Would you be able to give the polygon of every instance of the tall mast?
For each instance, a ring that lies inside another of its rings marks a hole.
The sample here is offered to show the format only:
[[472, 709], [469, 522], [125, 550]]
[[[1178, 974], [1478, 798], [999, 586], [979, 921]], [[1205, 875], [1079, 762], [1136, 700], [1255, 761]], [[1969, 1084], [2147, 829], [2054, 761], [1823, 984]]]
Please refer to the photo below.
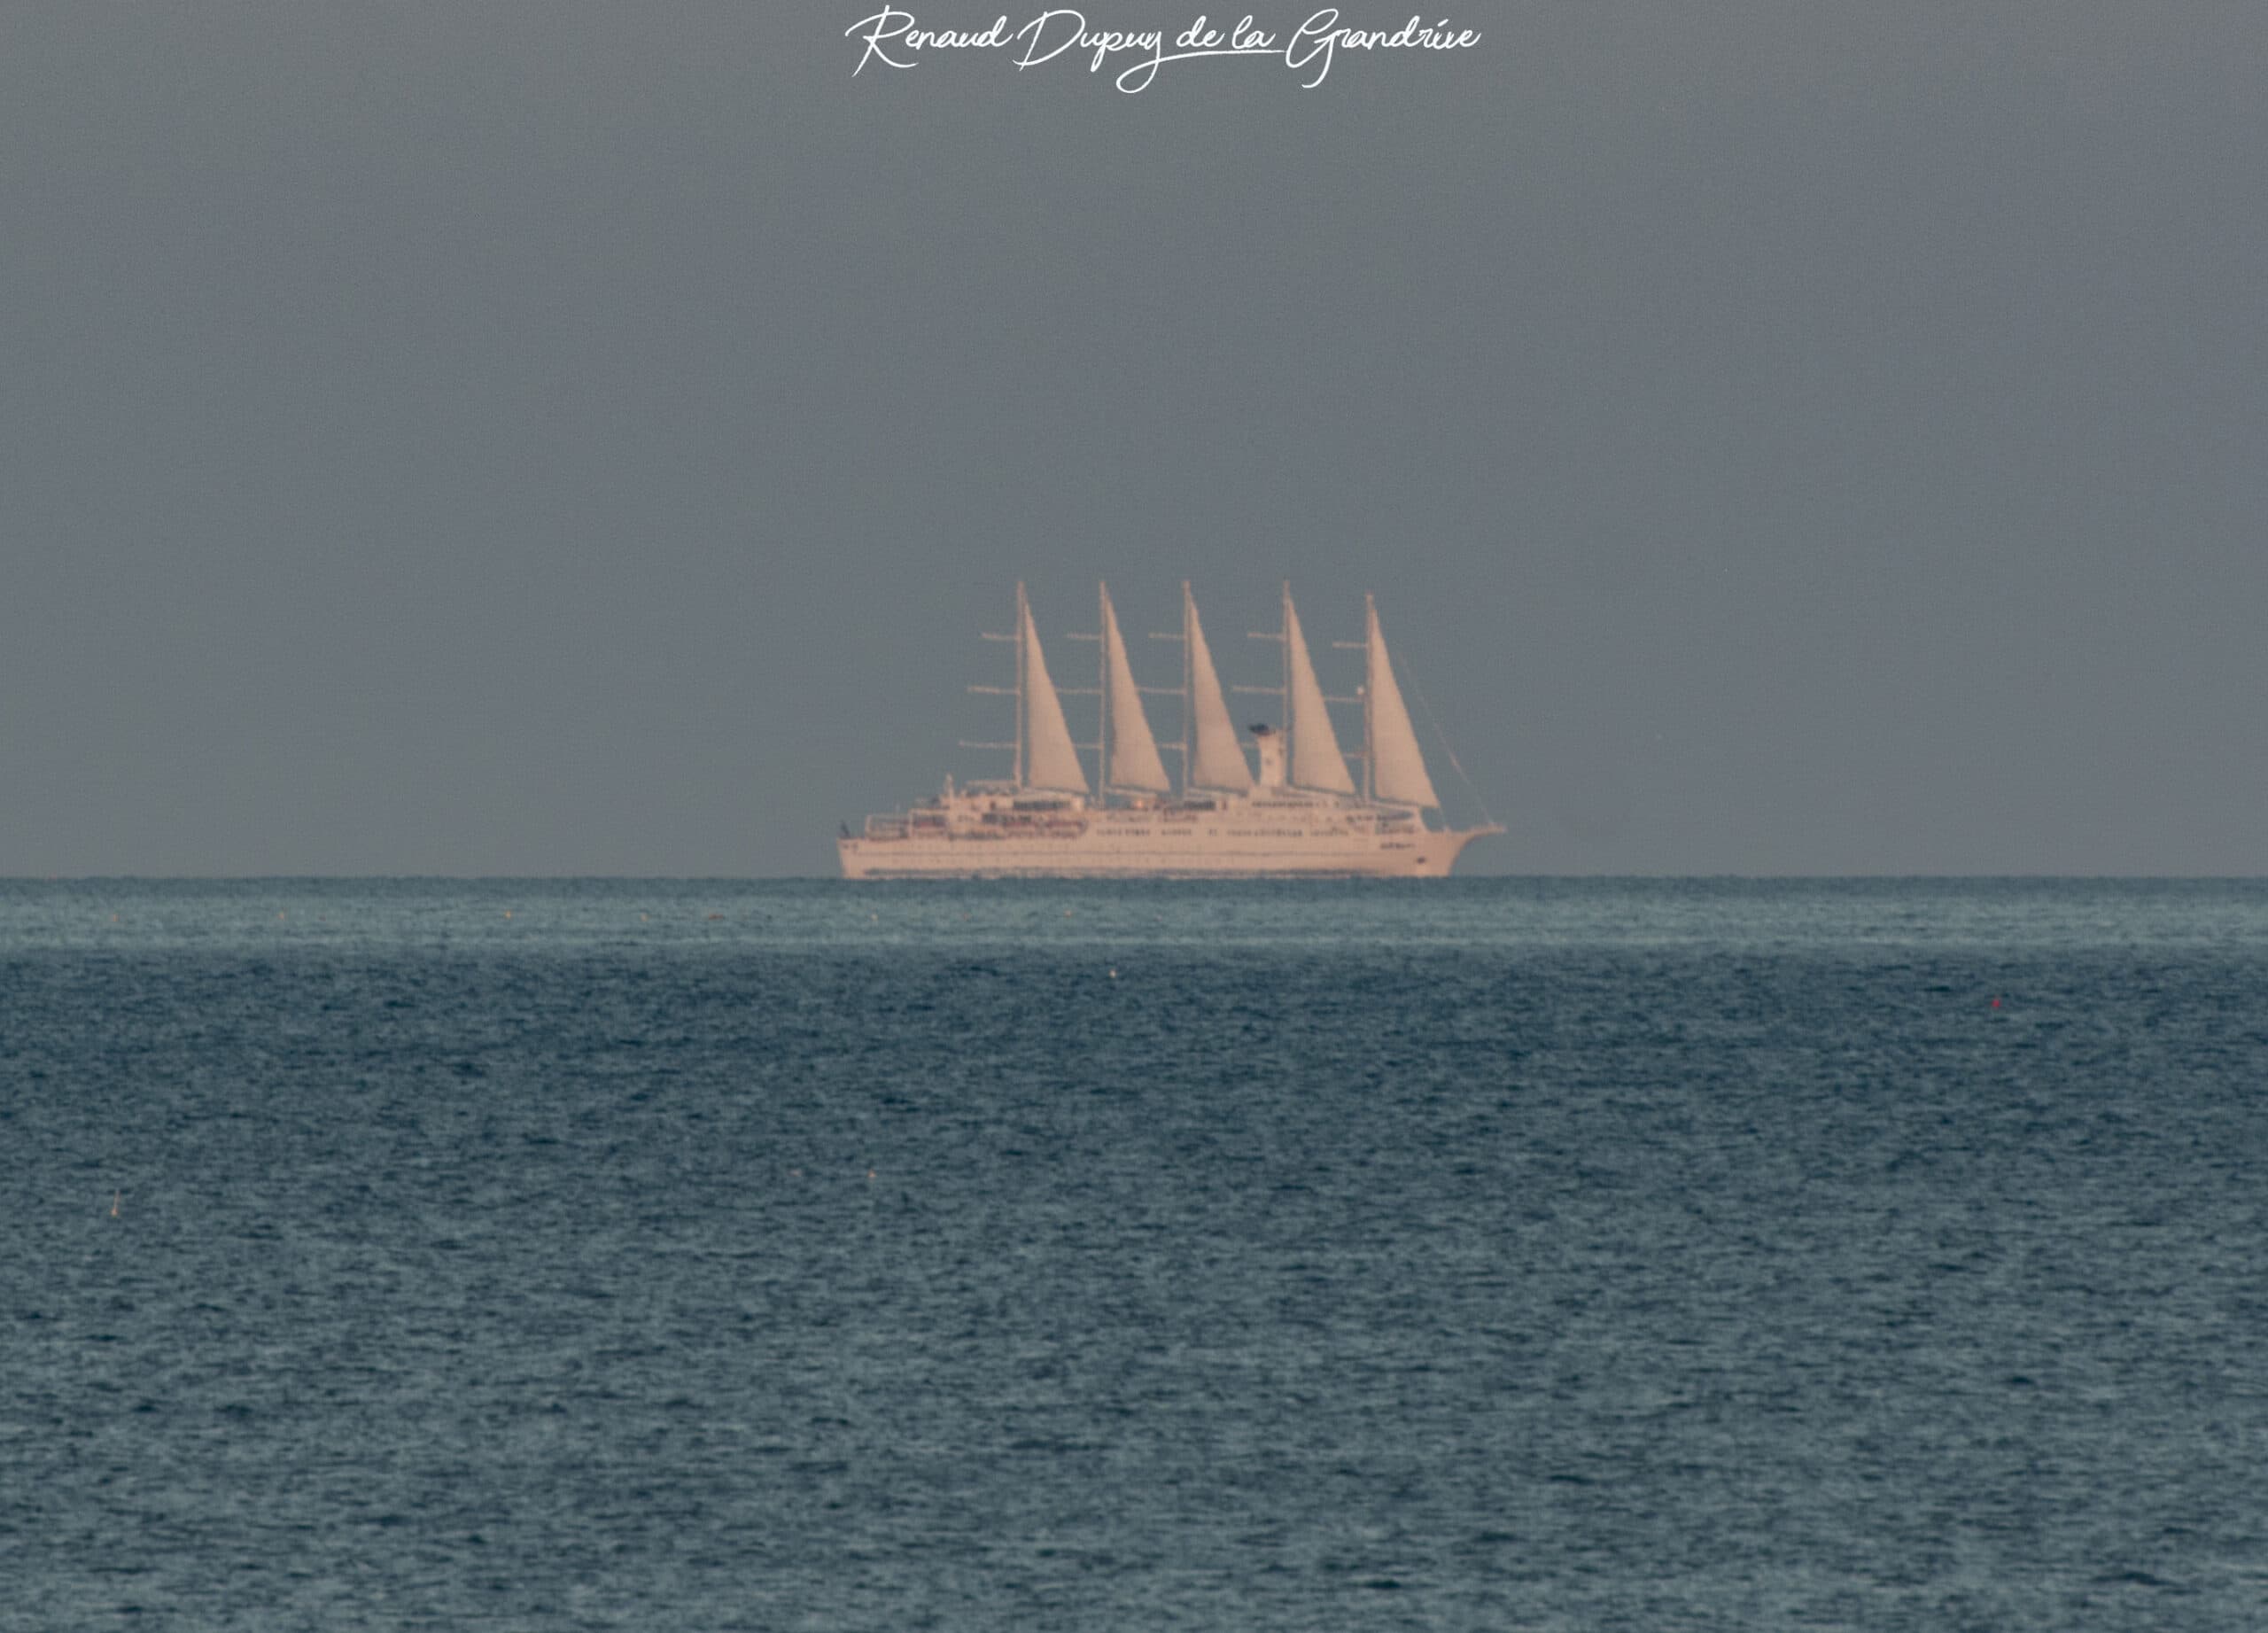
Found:
[[[1183, 654], [1180, 685], [1177, 688], [1138, 689], [1163, 695], [1177, 695], [1182, 706], [1178, 748], [1181, 769], [1178, 792], [1184, 799], [1197, 784], [1193, 758], [1197, 739], [1193, 719], [1196, 697], [1195, 670], [1197, 659], [1196, 614], [1190, 580], [1182, 580], [1182, 618], [1178, 634], [1151, 631], [1150, 640], [1179, 642]], [[1156, 746], [1167, 748], [1177, 746], [1169, 743]]]
[[1096, 788], [1099, 803], [1107, 795], [1110, 784], [1110, 644], [1108, 632], [1111, 622], [1111, 611], [1107, 583], [1098, 580], [1098, 735], [1096, 746], [1098, 757]]
[[1353, 703], [1353, 698], [1331, 698], [1323, 692], [1285, 585], [1284, 642], [1287, 654], [1286, 694], [1290, 780], [1295, 786], [1355, 797], [1357, 790], [1337, 741], [1326, 704], [1332, 702]]
[[1366, 597], [1365, 717], [1371, 754], [1369, 775], [1377, 798], [1387, 804], [1438, 809], [1440, 801], [1425, 766], [1423, 754], [1392, 665], [1372, 597]]
[[1138, 793], [1148, 798], [1172, 792], [1172, 782], [1165, 769], [1141, 699], [1143, 689], [1137, 680], [1107, 585], [1099, 589], [1103, 685], [1098, 688], [1101, 701], [1102, 736], [1097, 746], [1103, 758], [1097, 792]]
[[1078, 745], [1070, 735], [1060, 701], [1065, 689], [1078, 691], [1085, 688], [1058, 688], [1052, 682], [1026, 595], [1020, 597], [1023, 658], [1020, 677], [1023, 749], [1021, 767], [1024, 787], [1065, 792], [1091, 792], [1091, 786]]
[[1018, 787], [1025, 786], [1025, 745], [1027, 735], [1026, 682], [1026, 632], [1030, 622], [1025, 582], [1018, 579], [1016, 587], [1016, 618], [1015, 742], [1013, 778]]
[[1182, 580], [1182, 648], [1184, 655], [1182, 684], [1181, 743], [1181, 793], [1186, 799], [1192, 785], [1192, 719], [1194, 704], [1194, 644], [1191, 637], [1195, 611], [1190, 579]]
[[[1194, 602], [1184, 584], [1185, 641], [1191, 723], [1186, 727], [1191, 743], [1187, 787], [1237, 791], [1250, 789], [1253, 781]], [[1275, 694], [1278, 688], [1236, 686], [1232, 691]], [[1275, 633], [1248, 632], [1253, 639], [1279, 640]]]
[[[1375, 799], [1375, 782], [1376, 748], [1374, 734], [1373, 708], [1376, 688], [1366, 666], [1365, 680], [1362, 688], [1363, 739], [1363, 797], [1367, 802]], [[1373, 593], [1365, 591], [1366, 624], [1364, 639], [1366, 654], [1375, 649], [1379, 639]]]
[[1293, 618], [1287, 579], [1283, 585], [1283, 609], [1278, 632], [1247, 631], [1247, 638], [1277, 642], [1282, 649], [1282, 684], [1277, 688], [1231, 685], [1233, 692], [1275, 696], [1278, 700], [1281, 727], [1288, 754], [1292, 724], [1292, 668], [1290, 632]]
[[1373, 657], [1366, 657], [1365, 681], [1358, 686], [1353, 698], [1331, 698], [1326, 701], [1358, 704], [1362, 707], [1363, 744], [1359, 753], [1364, 766], [1361, 797], [1367, 803], [1376, 800], [1379, 783], [1376, 769], [1377, 753], [1374, 669], [1373, 656], [1377, 648], [1377, 620], [1373, 595], [1365, 592], [1366, 628], [1363, 641], [1332, 642], [1334, 648], [1363, 651]]
[[1287, 578], [1282, 582], [1279, 638], [1282, 649], [1282, 724], [1287, 744], [1293, 740], [1293, 660], [1291, 634], [1293, 614]]

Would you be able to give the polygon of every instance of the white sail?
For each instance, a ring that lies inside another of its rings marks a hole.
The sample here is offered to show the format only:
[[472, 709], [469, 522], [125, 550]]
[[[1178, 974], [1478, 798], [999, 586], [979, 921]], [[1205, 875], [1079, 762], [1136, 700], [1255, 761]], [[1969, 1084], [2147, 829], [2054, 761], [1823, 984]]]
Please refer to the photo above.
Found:
[[1060, 701], [1048, 674], [1029, 603], [1020, 596], [1023, 659], [1021, 681], [1027, 739], [1023, 781], [1027, 786], [1038, 789], [1085, 791], [1089, 783], [1067, 725]]
[[1287, 587], [1283, 596], [1284, 635], [1289, 669], [1291, 747], [1290, 782], [1299, 787], [1349, 794], [1356, 791], [1331, 723], [1324, 696], [1316, 675]]
[[1441, 803], [1425, 767], [1418, 741], [1396, 681], [1372, 599], [1366, 595], [1366, 649], [1371, 763], [1374, 797], [1381, 801], [1437, 808]]
[[1184, 618], [1191, 690], [1190, 703], [1194, 738], [1187, 782], [1192, 787], [1243, 790], [1252, 788], [1252, 777], [1205, 640], [1193, 599], [1184, 581]]
[[1107, 586], [1100, 592], [1109, 735], [1109, 751], [1106, 782], [1108, 787], [1164, 793], [1171, 787], [1146, 719]]

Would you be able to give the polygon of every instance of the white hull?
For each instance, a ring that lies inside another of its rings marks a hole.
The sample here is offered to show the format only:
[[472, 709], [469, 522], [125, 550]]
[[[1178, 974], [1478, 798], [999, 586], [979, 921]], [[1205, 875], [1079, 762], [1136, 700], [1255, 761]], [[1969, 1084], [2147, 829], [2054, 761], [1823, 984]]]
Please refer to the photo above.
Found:
[[1076, 832], [1068, 828], [1050, 836], [913, 835], [904, 837], [850, 837], [837, 841], [842, 870], [846, 879], [1045, 877], [1050, 878], [1138, 877], [1165, 878], [1281, 877], [1438, 877], [1449, 875], [1464, 846], [1495, 828], [1395, 833], [1243, 834], [1192, 827], [1169, 832], [1153, 824], [1147, 834], [1113, 830], [1121, 825], [1097, 823]]

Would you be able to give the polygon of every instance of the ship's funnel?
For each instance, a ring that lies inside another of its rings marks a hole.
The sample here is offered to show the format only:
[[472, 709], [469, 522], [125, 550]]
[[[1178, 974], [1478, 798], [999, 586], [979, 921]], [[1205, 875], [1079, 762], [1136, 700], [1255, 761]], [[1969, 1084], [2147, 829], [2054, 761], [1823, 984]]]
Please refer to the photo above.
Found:
[[1286, 739], [1283, 735], [1265, 726], [1254, 726], [1252, 729], [1258, 750], [1259, 767], [1258, 786], [1268, 789], [1282, 789], [1286, 783]]

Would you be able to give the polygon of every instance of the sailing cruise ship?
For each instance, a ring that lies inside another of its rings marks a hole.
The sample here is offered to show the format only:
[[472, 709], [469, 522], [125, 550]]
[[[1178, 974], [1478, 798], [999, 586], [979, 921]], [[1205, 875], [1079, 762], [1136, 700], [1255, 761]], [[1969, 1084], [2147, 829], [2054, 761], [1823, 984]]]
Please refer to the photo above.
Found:
[[[1284, 677], [1281, 688], [1238, 688], [1281, 696], [1283, 726], [1251, 727], [1252, 760], [1236, 732], [1187, 582], [1183, 583], [1181, 633], [1153, 637], [1182, 645], [1181, 686], [1147, 689], [1138, 686], [1107, 587], [1099, 591], [1099, 632], [1076, 638], [1099, 642], [1098, 741], [1075, 743], [1037, 635], [1024, 584], [1017, 584], [1014, 634], [985, 637], [1015, 646], [1015, 685], [970, 688], [1014, 697], [1014, 741], [961, 745], [1013, 753], [1011, 777], [957, 786], [948, 776], [940, 795], [903, 812], [867, 817], [861, 831], [837, 841], [845, 878], [980, 877], [1446, 876], [1467, 844], [1503, 828], [1428, 827], [1425, 814], [1441, 808], [1379, 628], [1374, 600], [1366, 595], [1363, 642], [1365, 680], [1355, 698], [1327, 698], [1319, 681], [1286, 584], [1278, 630], [1254, 637], [1282, 644]], [[1363, 732], [1359, 788], [1329, 716], [1330, 703], [1360, 704]], [[1160, 745], [1146, 721], [1145, 689], [1181, 697], [1182, 742]], [[1168, 774], [1161, 749], [1179, 756], [1179, 787]], [[1097, 774], [1090, 780], [1081, 748], [1094, 751]]]

